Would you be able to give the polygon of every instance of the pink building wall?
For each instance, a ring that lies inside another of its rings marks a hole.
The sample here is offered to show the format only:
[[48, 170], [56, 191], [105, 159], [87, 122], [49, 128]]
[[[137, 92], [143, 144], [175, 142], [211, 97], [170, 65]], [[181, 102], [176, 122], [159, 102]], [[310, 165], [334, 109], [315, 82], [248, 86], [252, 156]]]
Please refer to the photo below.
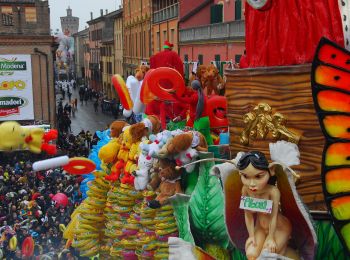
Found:
[[[213, 3], [209, 4], [194, 15], [185, 21], [179, 23], [179, 28], [181, 29], [194, 27], [202, 25], [206, 25], [210, 23], [210, 6]], [[179, 19], [183, 18], [185, 16], [198, 7], [203, 3], [207, 1], [203, 0], [190, 1], [186, 0], [179, 0]]]

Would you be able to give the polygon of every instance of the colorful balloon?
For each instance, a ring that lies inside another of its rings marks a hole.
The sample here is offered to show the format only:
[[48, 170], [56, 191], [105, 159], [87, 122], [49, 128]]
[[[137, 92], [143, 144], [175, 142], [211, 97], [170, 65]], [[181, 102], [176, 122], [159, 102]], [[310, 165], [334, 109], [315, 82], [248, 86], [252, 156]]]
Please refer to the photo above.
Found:
[[68, 205], [68, 197], [63, 193], [59, 193], [55, 194], [52, 198], [52, 201], [56, 202], [56, 207], [62, 206], [65, 207]]
[[128, 110], [131, 110], [133, 106], [133, 102], [131, 98], [128, 90], [124, 80], [119, 74], [115, 74], [117, 75], [112, 76], [112, 82], [116, 91], [117, 92], [120, 99], [120, 101], [124, 108]]

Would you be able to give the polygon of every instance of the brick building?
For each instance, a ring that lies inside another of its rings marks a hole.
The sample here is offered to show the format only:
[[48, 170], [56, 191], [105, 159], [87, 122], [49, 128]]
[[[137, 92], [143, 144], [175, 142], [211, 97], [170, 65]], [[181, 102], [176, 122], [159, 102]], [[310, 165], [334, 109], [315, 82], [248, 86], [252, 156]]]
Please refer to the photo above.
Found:
[[114, 59], [115, 57], [114, 64], [114, 74], [117, 74], [124, 75], [123, 64], [123, 50], [124, 46], [123, 29], [123, 9], [119, 9], [120, 12], [118, 16], [115, 17], [114, 22]]
[[[115, 69], [115, 56], [116, 58], [115, 49], [115, 43], [116, 39], [114, 36], [114, 32], [115, 20], [122, 17], [122, 10], [118, 10], [105, 15], [104, 20], [104, 25], [102, 33], [102, 39], [101, 44], [102, 42], [101, 53], [101, 62], [102, 82], [103, 90], [106, 94], [109, 99], [116, 97], [116, 93], [112, 85], [111, 79], [114, 73]], [[122, 59], [122, 56], [118, 57]]]
[[152, 10], [152, 0], [123, 0], [123, 8], [124, 30], [124, 51], [123, 55], [124, 77], [126, 77], [129, 75], [134, 74], [135, 68], [143, 62], [149, 62], [149, 59], [152, 54], [151, 43], [151, 36], [152, 24], [151, 20]]
[[73, 35], [74, 39], [74, 45], [75, 43], [74, 50], [75, 50], [74, 59], [75, 68], [76, 78], [80, 80], [85, 78], [85, 68], [89, 67], [88, 66], [88, 62], [86, 65], [85, 59], [86, 45], [88, 41], [89, 30], [87, 28]]
[[[53, 79], [53, 58], [54, 54], [53, 45], [54, 44], [52, 36], [50, 34], [50, 22], [48, 1], [34, 0], [0, 0], [0, 10], [1, 14], [0, 29], [0, 55], [30, 55], [32, 71], [32, 84], [33, 100], [29, 101], [33, 103], [34, 117], [34, 121], [38, 121], [48, 123], [55, 127], [55, 97]], [[5, 117], [0, 120], [6, 120]]]
[[102, 34], [105, 22], [104, 18], [103, 9], [100, 9], [100, 17], [93, 19], [93, 15], [91, 12], [91, 20], [87, 22], [89, 26], [89, 66], [86, 70], [86, 76], [88, 80], [88, 85], [96, 90], [102, 90], [102, 84], [101, 61], [101, 52], [100, 52], [102, 45]]
[[244, 53], [245, 45], [244, 6], [244, 0], [231, 0], [227, 1], [211, 0], [206, 0], [190, 1], [180, 0], [179, 17], [179, 37], [180, 55], [185, 63], [185, 74], [187, 78], [192, 68], [192, 62], [198, 62], [201, 64], [206, 64], [215, 63], [222, 73], [228, 62], [238, 62], [241, 56]]
[[69, 7], [68, 6], [67, 12], [67, 16], [63, 17], [60, 17], [61, 21], [61, 26], [62, 32], [66, 33], [66, 35], [72, 35], [77, 33], [79, 29], [79, 18], [77, 17], [72, 16], [72, 9]]
[[165, 40], [169, 40], [170, 42], [174, 44], [173, 50], [177, 52], [178, 50], [178, 10], [179, 6], [178, 4], [178, 0], [152, 0], [153, 12], [153, 16], [152, 23], [153, 21], [152, 30], [152, 55], [162, 50], [163, 45]]

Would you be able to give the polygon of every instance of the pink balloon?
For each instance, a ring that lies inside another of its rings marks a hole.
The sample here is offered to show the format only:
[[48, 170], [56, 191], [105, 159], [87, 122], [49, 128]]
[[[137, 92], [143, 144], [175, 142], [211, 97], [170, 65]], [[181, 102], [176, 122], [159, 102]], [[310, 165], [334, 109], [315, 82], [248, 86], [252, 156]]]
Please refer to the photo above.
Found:
[[61, 206], [62, 206], [66, 207], [68, 204], [68, 198], [65, 194], [61, 193], [59, 193], [55, 194], [52, 198], [52, 200], [56, 202], [56, 207]]

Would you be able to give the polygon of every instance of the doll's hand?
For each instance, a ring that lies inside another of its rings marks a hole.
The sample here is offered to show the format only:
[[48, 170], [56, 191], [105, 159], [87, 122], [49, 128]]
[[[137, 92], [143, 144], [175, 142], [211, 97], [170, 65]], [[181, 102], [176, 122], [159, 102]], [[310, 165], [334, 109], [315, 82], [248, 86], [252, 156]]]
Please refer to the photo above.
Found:
[[266, 249], [271, 253], [276, 253], [276, 248], [277, 246], [275, 240], [271, 237], [268, 236], [266, 239], [264, 247]]
[[256, 247], [255, 237], [253, 236], [251, 237], [249, 237], [246, 242], [246, 247], [244, 248], [248, 248], [250, 245], [250, 244], [254, 247]]

